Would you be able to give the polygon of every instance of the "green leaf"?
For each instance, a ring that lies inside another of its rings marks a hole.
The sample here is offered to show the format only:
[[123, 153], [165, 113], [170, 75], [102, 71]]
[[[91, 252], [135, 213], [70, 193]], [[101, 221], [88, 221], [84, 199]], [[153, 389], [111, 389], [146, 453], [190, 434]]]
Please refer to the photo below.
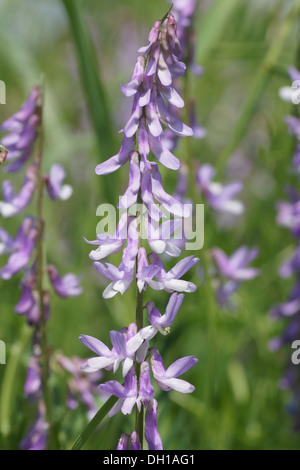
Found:
[[[67, 13], [76, 50], [79, 70], [90, 116], [95, 132], [101, 160], [102, 162], [111, 156], [113, 151], [113, 131], [112, 120], [104, 84], [101, 79], [99, 69], [93, 44], [81, 10], [79, 1], [69, 0], [61, 0], [65, 8]], [[103, 177], [103, 184], [106, 194], [111, 202], [116, 198], [115, 192], [116, 176], [115, 174], [108, 179]]]
[[240, 0], [219, 0], [214, 2], [212, 6], [204, 16], [197, 27], [198, 34], [196, 47], [197, 55], [197, 61], [201, 64], [206, 61], [211, 50], [218, 42], [223, 31], [226, 25], [235, 11], [236, 7], [240, 7]]
[[248, 97], [241, 110], [237, 123], [232, 132], [221, 154], [218, 159], [218, 171], [222, 172], [228, 159], [237, 148], [246, 134], [249, 124], [256, 112], [257, 108], [273, 74], [273, 68], [277, 66], [277, 63], [284, 48], [288, 37], [299, 20], [300, 10], [300, 2], [297, 0], [282, 23], [275, 37], [266, 53], [264, 58], [253, 81], [252, 86], [247, 95]]
[[98, 427], [113, 406], [117, 402], [118, 398], [112, 395], [104, 404], [87, 426], [84, 431], [80, 434], [73, 445], [72, 450], [80, 450], [96, 431]]

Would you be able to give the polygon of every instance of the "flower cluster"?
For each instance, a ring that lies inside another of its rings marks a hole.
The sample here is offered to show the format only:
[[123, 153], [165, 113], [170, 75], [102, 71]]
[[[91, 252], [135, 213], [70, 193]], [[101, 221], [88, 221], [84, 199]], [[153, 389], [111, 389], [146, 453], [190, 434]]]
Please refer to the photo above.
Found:
[[[95, 269], [110, 280], [102, 296], [107, 299], [119, 293], [124, 294], [135, 281], [141, 305], [140, 313], [143, 317], [143, 294], [148, 286], [155, 290], [164, 290], [171, 295], [163, 316], [151, 301], [145, 305], [150, 325], [138, 328], [137, 323], [132, 323], [126, 328], [110, 332], [111, 348], [92, 336], [84, 335], [80, 337], [81, 342], [98, 356], [87, 360], [83, 368], [87, 373], [103, 369], [117, 371], [121, 365], [124, 385], [113, 379], [100, 385], [100, 390], [119, 398], [107, 416], [114, 416], [119, 410], [124, 414], [130, 414], [135, 406], [139, 415], [145, 410], [145, 436], [149, 450], [162, 449], [162, 443], [157, 427], [157, 404], [150, 376], [150, 368], [159, 387], [166, 392], [171, 389], [184, 393], [190, 393], [195, 389], [192, 385], [178, 377], [196, 364], [197, 360], [194, 356], [188, 356], [177, 360], [166, 369], [158, 349], [149, 346], [149, 341], [159, 332], [165, 335], [173, 322], [184, 298], [183, 292], [195, 292], [196, 285], [180, 278], [199, 261], [191, 255], [177, 262], [172, 269], [167, 270], [158, 255], [166, 253], [174, 257], [179, 256], [181, 251], [170, 239], [181, 219], [190, 216], [189, 210], [179, 201], [164, 190], [158, 164], [148, 159], [150, 152], [168, 169], [175, 170], [180, 169], [180, 162], [171, 152], [164, 143], [166, 129], [177, 136], [192, 136], [193, 130], [181, 122], [171, 109], [184, 107], [184, 103], [174, 86], [174, 79], [184, 74], [186, 66], [180, 61], [181, 49], [176, 30], [176, 22], [173, 14], [168, 14], [166, 19], [154, 23], [149, 35], [149, 44], [139, 49], [139, 54], [131, 81], [120, 88], [126, 97], [133, 97], [133, 104], [130, 118], [122, 130], [124, 135], [120, 151], [108, 160], [95, 167], [96, 175], [107, 175], [129, 162], [129, 183], [124, 195], [120, 200], [119, 207], [129, 211], [121, 217], [115, 234], [99, 234], [96, 240], [88, 242], [98, 247], [90, 253]], [[122, 435], [117, 449], [127, 449], [130, 441], [132, 450], [142, 448], [142, 436], [137, 429], [129, 435]], [[101, 260], [122, 250], [122, 261], [118, 267]], [[145, 232], [145, 237], [152, 251], [148, 253], [143, 245], [142, 226]], [[174, 220], [162, 220], [172, 215]], [[134, 214], [135, 203], [137, 208]]]
[[[269, 346], [272, 351], [277, 351], [281, 348], [287, 346], [290, 348], [294, 341], [299, 339], [300, 333], [300, 286], [299, 281], [300, 277], [300, 221], [299, 214], [300, 198], [296, 190], [290, 187], [288, 193], [290, 201], [282, 201], [277, 204], [277, 221], [278, 225], [288, 228], [295, 241], [296, 246], [293, 253], [281, 266], [279, 270], [280, 277], [284, 279], [294, 277], [295, 282], [286, 301], [273, 307], [270, 312], [271, 318], [285, 320], [287, 325], [281, 335], [271, 340]], [[299, 430], [300, 426], [300, 414], [299, 399], [300, 395], [299, 378], [299, 371], [296, 365], [292, 363], [289, 356], [289, 363], [283, 378], [280, 380], [280, 387], [285, 390], [291, 390], [293, 398], [290, 411], [294, 418], [294, 428]], [[294, 156], [292, 162], [293, 170], [295, 174], [299, 174], [299, 152], [300, 120], [293, 116], [288, 116], [285, 120], [290, 133], [298, 139]], [[290, 77], [292, 81], [299, 79], [300, 73], [292, 66], [289, 70]]]
[[[27, 398], [38, 403], [38, 414], [36, 422], [26, 438], [21, 443], [21, 448], [45, 448], [47, 437], [48, 424], [46, 420], [42, 389], [41, 354], [41, 304], [44, 311], [44, 321], [48, 320], [50, 313], [50, 293], [47, 289], [40, 292], [38, 265], [38, 244], [42, 237], [45, 229], [43, 221], [30, 215], [25, 215], [15, 236], [11, 236], [4, 228], [0, 228], [0, 254], [6, 257], [7, 261], [0, 269], [0, 279], [7, 280], [22, 272], [21, 284], [21, 296], [15, 308], [15, 312], [26, 317], [29, 325], [33, 327], [33, 354], [28, 366], [27, 377], [24, 390]], [[41, 100], [41, 91], [40, 87], [33, 87], [29, 97], [19, 111], [2, 124], [1, 130], [9, 133], [2, 139], [1, 161], [9, 163], [4, 168], [7, 172], [15, 173], [24, 170], [25, 176], [23, 184], [20, 190], [16, 192], [11, 181], [7, 179], [2, 183], [2, 192], [3, 198], [0, 202], [0, 213], [4, 219], [17, 216], [23, 212], [35, 196], [38, 200], [38, 191], [39, 179], [52, 200], [64, 200], [72, 195], [72, 187], [64, 184], [65, 174], [64, 169], [58, 164], [52, 166], [48, 175], [40, 175], [40, 167], [37, 156], [33, 157], [35, 144], [41, 132], [42, 107]], [[81, 294], [80, 278], [70, 273], [62, 278], [54, 266], [50, 265], [43, 270], [47, 274], [55, 293], [62, 298], [73, 297]]]

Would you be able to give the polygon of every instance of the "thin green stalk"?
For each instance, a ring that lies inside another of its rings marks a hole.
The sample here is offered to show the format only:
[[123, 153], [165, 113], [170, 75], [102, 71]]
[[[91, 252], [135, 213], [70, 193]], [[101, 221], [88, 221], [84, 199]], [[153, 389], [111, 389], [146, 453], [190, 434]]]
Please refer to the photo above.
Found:
[[[136, 323], [138, 331], [143, 328], [143, 290], [141, 293], [136, 282]], [[143, 450], [144, 419], [144, 411], [142, 406], [140, 412], [136, 405], [136, 410], [135, 429], [139, 436], [141, 447]], [[138, 386], [139, 388], [140, 378], [140, 364], [135, 363], [135, 368]], [[139, 245], [141, 248], [142, 244], [141, 222], [139, 225]], [[138, 200], [141, 205], [141, 195], [139, 194]], [[137, 218], [142, 217], [141, 213], [137, 213]]]
[[[143, 292], [139, 292], [138, 287], [137, 290], [136, 319], [136, 323], [139, 331], [143, 326]], [[143, 444], [144, 424], [144, 417], [143, 406], [140, 412], [136, 406], [136, 423], [135, 428], [139, 436], [141, 447], [143, 450]], [[140, 364], [136, 363], [135, 367], [137, 379], [138, 385], [140, 380]]]
[[43, 147], [44, 141], [44, 125], [43, 121], [44, 107], [44, 84], [41, 88], [41, 103], [39, 108], [40, 122], [39, 143], [36, 156], [37, 176], [37, 220], [38, 224], [37, 247], [36, 267], [37, 273], [37, 288], [39, 299], [40, 321], [39, 329], [40, 337], [40, 343], [42, 355], [42, 386], [46, 412], [46, 419], [49, 427], [48, 442], [50, 447], [51, 441], [52, 416], [51, 407], [51, 397], [48, 382], [48, 374], [49, 356], [46, 327], [47, 321], [44, 300], [44, 295], [45, 293], [43, 285], [44, 270], [43, 257], [43, 234], [44, 230], [43, 205], [43, 196], [44, 182], [42, 170]]
[[117, 402], [118, 398], [112, 395], [104, 404], [89, 423], [82, 433], [78, 437], [72, 446], [71, 450], [81, 450], [86, 443], [96, 431], [98, 427], [110, 410], [115, 404]]

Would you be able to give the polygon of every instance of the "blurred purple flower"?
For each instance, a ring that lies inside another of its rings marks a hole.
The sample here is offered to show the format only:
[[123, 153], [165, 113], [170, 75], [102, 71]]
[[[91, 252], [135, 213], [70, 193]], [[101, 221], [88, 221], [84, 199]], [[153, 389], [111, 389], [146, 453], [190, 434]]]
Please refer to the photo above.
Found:
[[18, 231], [14, 240], [2, 229], [0, 231], [0, 239], [2, 243], [0, 245], [0, 254], [10, 254], [8, 262], [0, 271], [0, 278], [7, 280], [9, 279], [26, 266], [29, 261], [37, 238], [38, 232], [36, 220], [30, 217], [26, 217]]
[[70, 297], [76, 297], [82, 293], [82, 288], [80, 285], [81, 280], [81, 276], [77, 276], [71, 273], [67, 274], [62, 279], [59, 275], [57, 269], [52, 265], [48, 265], [47, 269], [51, 283], [57, 295], [64, 299]]
[[27, 398], [35, 400], [40, 396], [41, 389], [42, 383], [42, 379], [41, 377], [42, 373], [39, 361], [40, 361], [40, 358], [36, 356], [32, 356], [29, 362], [27, 369], [27, 374], [24, 389], [25, 394]]
[[70, 198], [72, 194], [73, 190], [71, 186], [63, 183], [65, 179], [66, 175], [64, 168], [59, 164], [54, 164], [51, 168], [49, 174], [44, 176], [45, 181], [47, 190], [49, 195], [52, 200], [56, 200], [58, 199], [62, 200], [66, 200]]
[[227, 257], [223, 251], [219, 248], [215, 248], [212, 250], [212, 254], [221, 275], [228, 279], [239, 281], [249, 280], [254, 278], [259, 274], [259, 270], [255, 268], [250, 268], [246, 266], [257, 257], [258, 251], [256, 248], [250, 249], [242, 245], [231, 257]]
[[37, 130], [40, 120], [38, 108], [38, 104], [40, 93], [38, 87], [34, 87], [31, 92], [29, 97], [17, 113], [12, 116], [1, 125], [1, 130], [10, 132], [7, 136], [2, 139], [1, 143], [8, 148], [7, 161], [13, 160], [6, 168], [7, 171], [14, 172], [19, 171], [31, 156], [37, 135]]
[[219, 183], [211, 181], [217, 171], [209, 164], [203, 164], [199, 169], [197, 175], [197, 181], [199, 189], [211, 207], [217, 211], [226, 212], [238, 215], [244, 212], [244, 206], [240, 201], [233, 199], [235, 195], [241, 191], [243, 186], [239, 181], [236, 181], [224, 186]]
[[23, 185], [19, 193], [15, 196], [14, 190], [12, 184], [10, 180], [5, 180], [2, 185], [2, 190], [4, 201], [0, 201], [0, 212], [2, 216], [6, 218], [14, 216], [22, 211], [30, 202], [33, 196], [36, 186], [36, 166], [30, 166], [27, 171], [25, 180]]

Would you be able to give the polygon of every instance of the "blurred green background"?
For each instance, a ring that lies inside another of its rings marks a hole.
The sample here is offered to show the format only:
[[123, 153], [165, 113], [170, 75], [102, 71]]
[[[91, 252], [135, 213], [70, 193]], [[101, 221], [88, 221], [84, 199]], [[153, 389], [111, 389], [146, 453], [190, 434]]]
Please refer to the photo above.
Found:
[[[189, 277], [200, 286], [195, 294], [187, 294], [175, 324], [167, 337], [156, 337], [154, 343], [160, 350], [167, 366], [180, 356], [195, 355], [200, 362], [184, 377], [196, 386], [196, 391], [190, 396], [156, 391], [159, 404], [158, 424], [165, 449], [299, 449], [299, 435], [292, 432], [292, 420], [286, 410], [291, 396], [278, 388], [278, 382], [291, 357], [289, 349], [275, 353], [268, 352], [268, 341], [283, 330], [283, 321], [272, 322], [267, 313], [273, 305], [285, 300], [291, 284], [278, 278], [278, 267], [293, 246], [289, 233], [276, 225], [276, 202], [285, 197], [285, 188], [293, 179], [290, 170], [294, 141], [288, 134], [283, 118], [291, 112], [291, 105], [278, 99], [278, 88], [291, 84], [285, 68], [297, 63], [299, 38], [299, 0], [199, 0], [194, 24], [196, 35], [196, 60], [206, 71], [201, 78], [191, 77], [191, 93], [196, 98], [197, 118], [207, 130], [207, 138], [192, 143], [194, 161], [215, 164], [221, 182], [240, 177], [244, 181], [243, 200], [247, 209], [242, 217], [229, 223], [205, 209], [205, 251], [216, 245], [230, 255], [242, 244], [259, 247], [259, 256], [254, 264], [261, 269], [261, 276], [243, 284], [235, 299], [237, 311], [221, 310], [213, 299], [209, 288], [194, 271]], [[61, 274], [72, 272], [83, 274], [83, 294], [75, 299], [62, 300], [52, 297], [48, 336], [52, 348], [70, 356], [89, 357], [89, 352], [78, 340], [79, 334], [90, 334], [109, 344], [109, 330], [124, 327], [135, 318], [135, 289], [105, 302], [101, 297], [107, 283], [94, 270], [88, 255], [90, 250], [81, 237], [94, 239], [97, 222], [96, 207], [103, 202], [115, 202], [127, 184], [127, 172], [124, 167], [116, 176], [96, 177], [93, 166], [117, 152], [122, 141], [118, 131], [122, 128], [130, 111], [128, 100], [120, 93], [119, 84], [130, 80], [139, 47], [147, 44], [148, 33], [154, 21], [163, 16], [169, 6], [166, 0], [63, 1], [55, 0], [2, 0], [0, 7], [0, 78], [7, 86], [6, 105], [0, 105], [1, 122], [19, 109], [33, 85], [41, 82], [41, 76], [45, 75], [46, 91], [44, 168], [46, 172], [55, 161], [65, 166], [75, 193], [68, 202], [45, 202], [47, 260], [57, 266]], [[23, 318], [13, 313], [14, 306], [19, 299], [19, 279], [17, 275], [13, 280], [0, 282], [1, 315], [0, 320], [0, 338], [7, 344], [7, 365], [0, 365], [0, 445], [2, 449], [15, 449], [35, 417], [35, 408], [27, 403], [23, 395], [23, 388], [30, 351], [30, 334]], [[69, 412], [65, 405], [65, 378], [52, 375], [50, 382], [53, 391], [56, 434], [61, 448], [69, 448], [88, 422], [84, 408]], [[121, 433], [132, 431], [134, 417], [119, 415], [105, 420], [86, 447], [96, 449], [114, 449]], [[145, 295], [146, 301], [154, 299], [163, 311], [169, 295], [162, 292], [153, 294], [149, 289]], [[12, 219], [1, 219], [1, 226], [14, 235], [23, 215]], [[177, 183], [172, 172], [163, 171], [164, 184], [170, 193]], [[175, 152], [181, 160], [185, 161], [185, 146], [183, 141]], [[33, 214], [35, 208], [34, 202], [26, 211]], [[8, 176], [1, 171], [0, 183]], [[18, 175], [11, 178], [18, 184]]]

